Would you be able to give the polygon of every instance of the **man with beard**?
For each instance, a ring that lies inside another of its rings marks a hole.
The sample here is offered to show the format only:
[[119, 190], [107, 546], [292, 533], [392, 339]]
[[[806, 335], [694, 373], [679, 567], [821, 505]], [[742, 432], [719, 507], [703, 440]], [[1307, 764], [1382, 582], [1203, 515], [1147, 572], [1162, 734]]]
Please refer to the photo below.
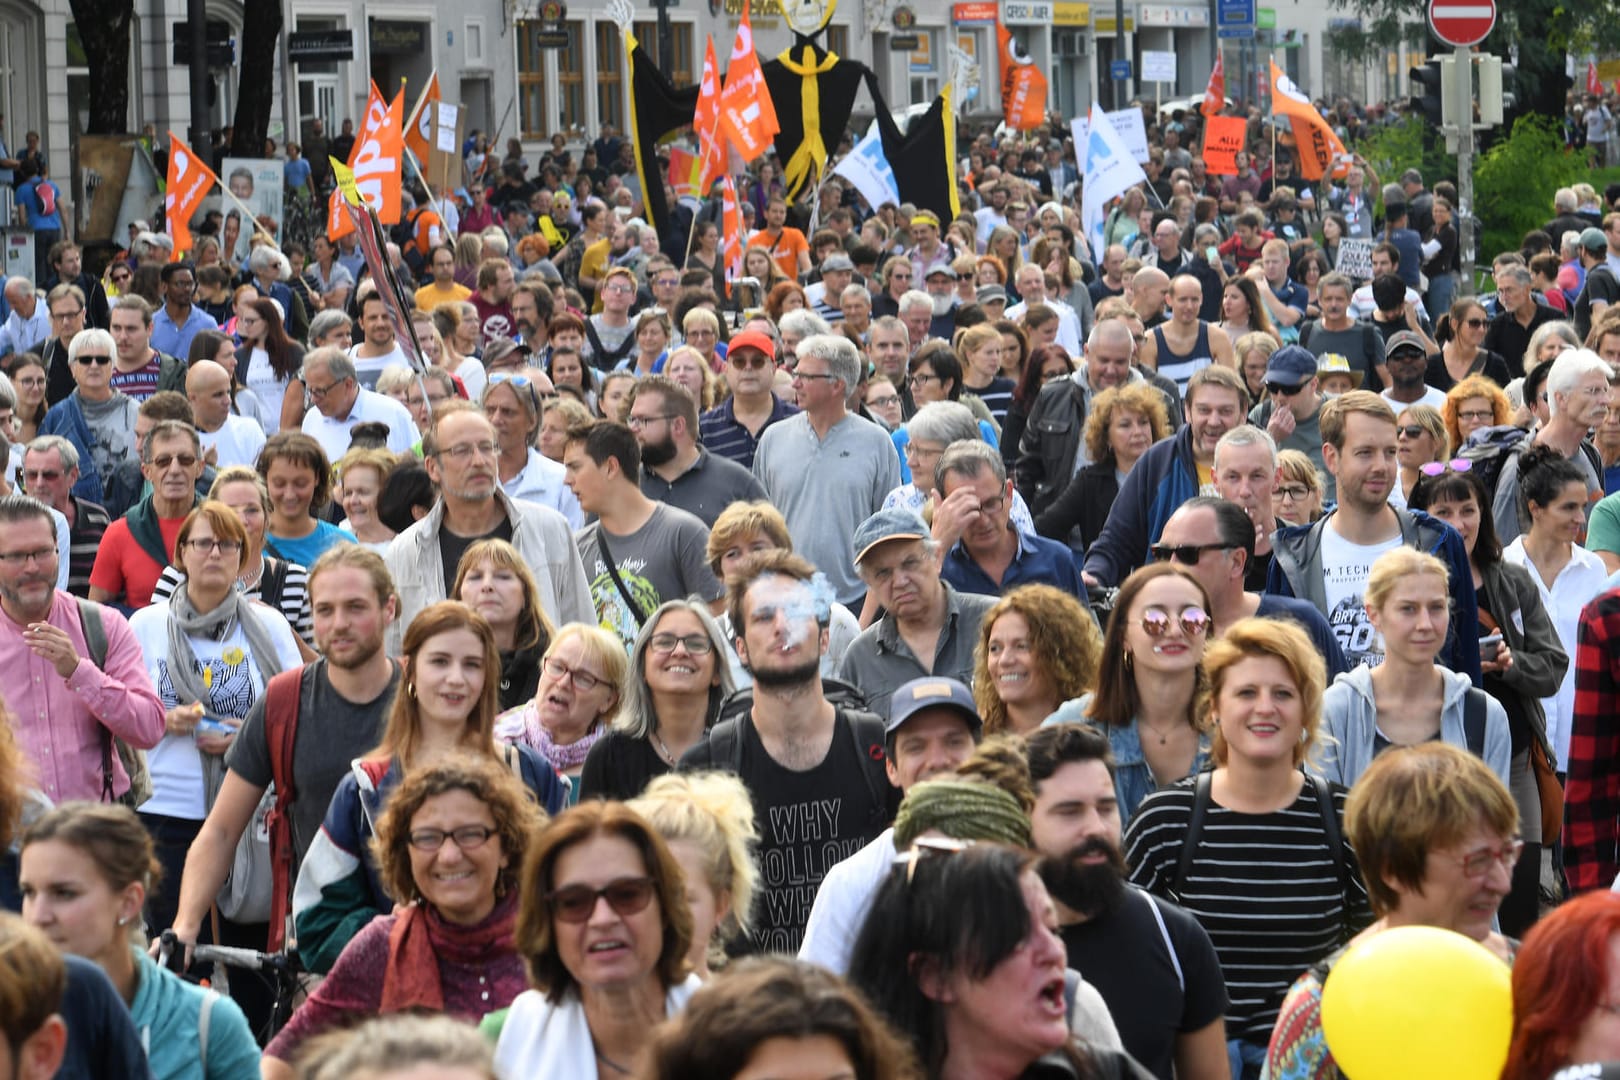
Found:
[[1044, 857], [1041, 874], [1058, 908], [1059, 932], [1066, 946], [1067, 962], [1101, 993], [1119, 1028], [1125, 1050], [1161, 1080], [1229, 1080], [1224, 1019], [1227, 997], [1220, 965], [1207, 933], [1186, 910], [1129, 885], [1120, 847], [1122, 832], [1109, 736], [1081, 724], [1059, 724], [1039, 729], [1026, 742], [1036, 803], [1031, 816], [1033, 847]]
[[684, 387], [663, 375], [643, 376], [632, 389], [628, 405], [627, 422], [641, 449], [640, 491], [649, 498], [688, 512], [709, 528], [731, 502], [766, 499], [764, 489], [745, 466], [722, 456], [716, 456], [697, 442], [698, 414], [695, 401]]
[[[708, 526], [687, 511], [648, 499], [636, 481], [641, 474], [641, 454], [636, 435], [626, 426], [603, 421], [569, 431], [563, 454], [565, 480], [584, 513], [596, 519], [575, 533], [574, 541], [588, 577], [598, 625], [619, 634], [629, 648], [647, 621], [663, 602], [695, 595], [708, 603], [718, 600], [724, 591], [707, 562]], [[642, 430], [671, 423], [665, 411], [653, 412], [651, 399], [631, 405], [630, 421]]]
[[[947, 776], [969, 759], [982, 736], [982, 724], [972, 694], [964, 684], [951, 678], [927, 677], [912, 680], [897, 688], [890, 701], [885, 746], [885, 766], [890, 783], [904, 793], [921, 781]], [[852, 948], [877, 890], [892, 869], [896, 851], [893, 828], [888, 829], [854, 855], [832, 867], [816, 894], [798, 957], [842, 976], [847, 973]]]
[[755, 682], [748, 712], [722, 721], [680, 761], [682, 771], [721, 769], [735, 773], [750, 792], [760, 833], [761, 894], [752, 927], [753, 946], [760, 952], [798, 952], [817, 890], [830, 869], [877, 838], [891, 822], [900, 798], [885, 765], [886, 725], [869, 711], [827, 700], [819, 670], [828, 641], [826, 620], [832, 596], [812, 565], [796, 554], [773, 549], [750, 557], [731, 580], [726, 603], [739, 658]]
[[[290, 760], [297, 783], [296, 798], [286, 810], [291, 820], [291, 866], [298, 867], [316, 835], [338, 783], [349, 772], [349, 763], [372, 749], [380, 738], [399, 687], [400, 667], [384, 653], [385, 637], [398, 612], [393, 583], [380, 555], [352, 544], [339, 544], [325, 552], [310, 570], [307, 582], [319, 659], [277, 677], [297, 686]], [[187, 856], [173, 929], [183, 943], [194, 944], [210, 908], [228, 876], [238, 841], [253, 819], [265, 790], [274, 783], [278, 792], [287, 792], [289, 777], [280, 777], [267, 723], [267, 694], [260, 694], [226, 754], [226, 771], [219, 793]]]

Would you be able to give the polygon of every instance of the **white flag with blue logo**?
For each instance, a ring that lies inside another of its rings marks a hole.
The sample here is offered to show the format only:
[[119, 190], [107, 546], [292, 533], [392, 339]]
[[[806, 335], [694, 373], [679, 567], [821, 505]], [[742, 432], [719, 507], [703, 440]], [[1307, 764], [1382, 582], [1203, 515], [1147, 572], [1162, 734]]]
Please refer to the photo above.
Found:
[[884, 202], [901, 203], [897, 183], [884, 153], [878, 128], [874, 121], [865, 137], [832, 169], [833, 173], [847, 179], [875, 210]]
[[1083, 158], [1084, 174], [1081, 215], [1083, 229], [1093, 249], [1094, 258], [1100, 263], [1103, 254], [1102, 229], [1106, 204], [1136, 185], [1148, 181], [1145, 173], [1116, 129], [1097, 105], [1093, 103]]

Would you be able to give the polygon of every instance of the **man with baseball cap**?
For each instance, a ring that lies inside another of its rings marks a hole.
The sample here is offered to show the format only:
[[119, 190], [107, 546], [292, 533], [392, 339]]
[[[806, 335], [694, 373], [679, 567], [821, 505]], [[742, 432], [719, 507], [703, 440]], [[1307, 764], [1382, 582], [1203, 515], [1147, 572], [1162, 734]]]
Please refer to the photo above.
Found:
[[853, 280], [855, 266], [849, 255], [840, 250], [835, 250], [820, 263], [820, 280], [806, 286], [806, 299], [811, 310], [830, 323], [841, 322], [844, 316], [840, 303], [843, 291]]
[[[1323, 399], [1318, 378], [1318, 360], [1309, 350], [1297, 345], [1289, 345], [1277, 350], [1270, 357], [1264, 379], [1267, 399], [1255, 405], [1249, 414], [1249, 423], [1268, 431], [1279, 449], [1296, 449], [1309, 456], [1319, 473], [1326, 473], [1322, 456], [1319, 417]], [[1334, 498], [1331, 476], [1325, 498], [1331, 502]]]
[[[982, 736], [982, 724], [971, 692], [963, 682], [939, 675], [911, 680], [895, 689], [890, 701], [886, 726], [886, 768], [890, 782], [905, 793], [919, 782], [948, 775], [969, 758]], [[843, 975], [848, 969], [851, 950], [876, 891], [891, 869], [896, 852], [893, 828], [888, 829], [863, 848], [828, 871], [815, 898], [798, 957]]]
[[770, 335], [761, 330], [749, 328], [731, 338], [723, 371], [730, 393], [723, 402], [702, 414], [699, 420], [700, 442], [713, 454], [728, 458], [751, 470], [760, 438], [770, 426], [799, 412], [797, 406], [786, 403], [774, 393], [777, 345]]
[[1620, 302], [1620, 281], [1607, 263], [1608, 240], [1603, 230], [1592, 226], [1584, 230], [1579, 237], [1579, 255], [1582, 265], [1586, 270], [1586, 281], [1576, 299], [1574, 307], [1574, 322], [1577, 335], [1584, 341], [1590, 332], [1592, 324], [1611, 303]]
[[1390, 385], [1380, 393], [1398, 414], [1405, 407], [1417, 404], [1429, 405], [1438, 410], [1444, 409], [1446, 394], [1434, 387], [1428, 386], [1425, 381], [1428, 351], [1427, 344], [1422, 336], [1412, 330], [1401, 330], [1390, 335], [1385, 344], [1385, 362], [1389, 375]]
[[893, 507], [873, 514], [856, 529], [853, 540], [855, 568], [886, 614], [852, 641], [843, 658], [838, 676], [862, 690], [874, 712], [885, 714], [898, 687], [921, 676], [944, 676], [971, 682], [974, 661], [973, 653], [983, 615], [996, 601], [997, 597], [959, 592], [941, 578], [940, 548], [927, 525], [912, 511]]

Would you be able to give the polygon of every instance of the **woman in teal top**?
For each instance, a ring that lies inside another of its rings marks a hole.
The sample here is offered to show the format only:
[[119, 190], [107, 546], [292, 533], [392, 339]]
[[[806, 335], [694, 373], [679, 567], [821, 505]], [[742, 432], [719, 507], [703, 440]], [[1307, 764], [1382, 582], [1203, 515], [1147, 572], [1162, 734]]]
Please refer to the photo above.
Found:
[[244, 1015], [236, 1003], [158, 966], [141, 950], [142, 905], [161, 872], [150, 837], [132, 810], [123, 806], [77, 802], [53, 809], [33, 823], [23, 835], [20, 871], [24, 916], [62, 950], [98, 963], [128, 1006], [155, 1080], [234, 1080], [258, 1075], [260, 1053]]

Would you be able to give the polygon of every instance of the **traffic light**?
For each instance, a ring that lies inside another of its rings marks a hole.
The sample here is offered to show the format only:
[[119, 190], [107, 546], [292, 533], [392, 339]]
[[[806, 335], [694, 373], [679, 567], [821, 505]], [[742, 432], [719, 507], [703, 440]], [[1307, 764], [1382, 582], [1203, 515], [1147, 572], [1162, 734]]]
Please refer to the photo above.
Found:
[[1502, 125], [1516, 114], [1516, 96], [1515, 89], [1516, 71], [1513, 65], [1496, 56], [1485, 55], [1478, 57], [1479, 95], [1479, 120], [1484, 125]]
[[1413, 67], [1410, 73], [1413, 86], [1412, 104], [1415, 109], [1419, 110], [1428, 122], [1437, 128], [1447, 125], [1454, 112], [1454, 60], [1450, 57], [1430, 59], [1420, 66]]

